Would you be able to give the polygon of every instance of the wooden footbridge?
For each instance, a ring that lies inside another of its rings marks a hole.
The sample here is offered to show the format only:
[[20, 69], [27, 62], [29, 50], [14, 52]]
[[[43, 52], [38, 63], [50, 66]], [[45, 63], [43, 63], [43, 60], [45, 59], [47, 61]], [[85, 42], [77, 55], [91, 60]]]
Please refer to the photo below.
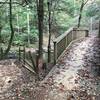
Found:
[[[25, 96], [24, 92], [19, 90], [25, 85], [25, 94], [27, 89], [28, 91], [26, 92], [30, 95], [27, 96], [27, 100], [74, 100], [99, 100], [100, 96], [100, 48], [100, 38], [97, 37], [97, 35], [100, 36], [100, 28], [96, 30], [90, 31], [88, 29], [84, 28], [73, 28], [75, 27], [71, 28], [63, 34], [54, 40], [53, 58], [53, 62], [54, 66], [49, 73], [44, 79], [45, 80], [41, 81], [38, 87], [32, 84], [35, 82], [31, 80], [31, 88], [29, 85], [29, 80], [24, 84], [24, 79], [20, 76], [22, 74], [17, 74], [22, 81], [18, 87], [17, 88], [16, 82], [12, 83], [13, 79], [9, 80], [10, 78], [8, 76], [4, 76], [3, 80], [7, 78], [7, 82], [8, 82], [6, 85], [7, 87], [9, 83], [10, 90], [12, 85], [12, 84], [16, 87], [13, 89], [18, 88], [16, 91], [12, 91], [16, 94], [17, 93], [21, 93], [21, 97]], [[34, 73], [30, 76], [38, 75], [39, 73], [37, 65], [37, 60], [34, 61], [34, 58], [32, 52], [26, 52], [25, 47], [19, 47], [19, 49], [16, 53], [16, 54], [10, 51], [12, 53], [8, 55], [8, 58], [13, 59], [13, 58], [17, 59], [18, 63], [21, 67], [21, 68], [26, 67], [23, 69], [27, 69], [30, 71], [26, 76], [27, 71], [23, 74], [26, 81], [27, 76], [31, 72]], [[8, 66], [2, 65], [5, 67], [3, 70], [1, 65], [1, 69], [6, 73], [5, 68], [9, 69], [10, 69], [10, 73], [15, 71], [15, 73], [17, 69], [19, 73], [19, 71], [20, 67], [17, 68], [17, 64], [14, 66]], [[0, 59], [4, 58], [3, 57], [2, 52], [3, 54], [3, 50], [1, 47], [0, 52]], [[36, 52], [36, 56], [35, 58], [36, 60], [38, 56]], [[17, 98], [20, 98], [19, 94], [17, 94]], [[11, 100], [12, 96], [10, 99], [3, 99], [4, 100]], [[16, 68], [12, 72], [13, 67]], [[16, 74], [15, 74], [13, 74], [15, 79], [16, 75]], [[15, 80], [19, 82], [19, 78]], [[5, 94], [4, 93], [4, 98], [5, 98]], [[7, 93], [9, 92], [7, 89]], [[3, 97], [2, 94], [1, 97]]]
[[[82, 38], [88, 37], [90, 35], [89, 33], [89, 29], [83, 28], [79, 28], [71, 27], [70, 29], [66, 31], [66, 32], [55, 39], [53, 41], [54, 44], [53, 47], [54, 45], [53, 49], [54, 47], [53, 52], [53, 60], [54, 66], [58, 60], [59, 60], [61, 56], [64, 52], [66, 49], [67, 48], [73, 43], [77, 40], [81, 39]], [[24, 46], [22, 49], [20, 46], [19, 49], [16, 54], [18, 55], [14, 58], [17, 58], [21, 64], [33, 73], [37, 73], [38, 71], [37, 64], [36, 66], [37, 60], [36, 60], [37, 58], [37, 53], [34, 54], [36, 54], [34, 58], [32, 55], [32, 54], [29, 50], [28, 55], [28, 60], [26, 54], [27, 54]], [[3, 48], [0, 48], [0, 59], [2, 59], [3, 55], [2, 56], [3, 52]], [[12, 56], [9, 58], [13, 58]], [[35, 61], [34, 60], [35, 57]], [[99, 26], [100, 28], [100, 25]]]
[[[60, 57], [66, 48], [75, 40], [82, 38], [87, 37], [89, 33], [88, 29], [85, 29], [81, 28], [83, 29], [71, 28], [70, 29], [60, 36], [54, 40], [54, 49], [53, 58], [54, 58], [53, 62], [55, 65], [57, 61]], [[19, 47], [19, 49], [16, 53], [16, 54], [12, 52], [11, 51], [9, 55], [8, 53], [8, 58], [14, 59], [12, 58], [18, 58], [19, 62], [23, 64], [22, 65], [32, 72], [34, 73], [37, 72], [38, 69], [36, 68], [37, 64], [36, 66], [36, 62], [35, 60], [34, 62], [34, 57], [36, 59], [37, 58], [37, 54], [35, 57], [32, 56], [32, 52], [31, 54], [30, 50], [27, 54], [24, 46], [23, 48], [21, 47]], [[0, 48], [0, 56], [2, 60], [3, 57], [3, 48]], [[28, 53], [28, 57], [27, 59], [27, 55]], [[16, 56], [17, 55], [19, 56]], [[28, 60], [29, 59], [31, 60]]]

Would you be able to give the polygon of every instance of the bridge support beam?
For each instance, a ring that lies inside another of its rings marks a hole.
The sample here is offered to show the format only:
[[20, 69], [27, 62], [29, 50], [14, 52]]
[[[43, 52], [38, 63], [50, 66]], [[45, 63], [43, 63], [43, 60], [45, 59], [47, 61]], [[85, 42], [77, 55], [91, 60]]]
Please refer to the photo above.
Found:
[[99, 22], [99, 29], [98, 36], [100, 39], [100, 19]]
[[56, 64], [57, 56], [57, 44], [58, 43], [54, 42], [54, 64]]

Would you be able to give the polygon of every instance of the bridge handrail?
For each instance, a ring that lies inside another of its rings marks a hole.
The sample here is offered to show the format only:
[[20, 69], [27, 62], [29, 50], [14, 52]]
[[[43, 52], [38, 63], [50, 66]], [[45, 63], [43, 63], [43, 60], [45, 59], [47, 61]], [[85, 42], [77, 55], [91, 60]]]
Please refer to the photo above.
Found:
[[72, 27], [69, 29], [63, 34], [56, 38], [53, 42], [59, 43], [57, 42], [59, 42], [67, 35], [73, 30], [73, 27]]
[[23, 66], [33, 73], [36, 74], [36, 72], [35, 72], [32, 64], [27, 60], [22, 57], [21, 57], [20, 61], [23, 65]]
[[[36, 70], [35, 70], [36, 69], [35, 67], [37, 66], [35, 64], [33, 64], [33, 62], [31, 64], [30, 61], [28, 61], [26, 57], [25, 47], [22, 49], [19, 47], [19, 55], [18, 55], [18, 58], [20, 63], [21, 62], [25, 68], [26, 67], [29, 70], [35, 74], [36, 74]], [[33, 58], [30, 59], [33, 60]], [[31, 54], [29, 56], [31, 55]], [[30, 52], [31, 53], [31, 52]]]
[[71, 28], [63, 34], [55, 39], [54, 42], [54, 63], [55, 65], [57, 61], [66, 48], [72, 41], [80, 38], [87, 37], [88, 35], [88, 29], [84, 28], [75, 28], [73, 27]]

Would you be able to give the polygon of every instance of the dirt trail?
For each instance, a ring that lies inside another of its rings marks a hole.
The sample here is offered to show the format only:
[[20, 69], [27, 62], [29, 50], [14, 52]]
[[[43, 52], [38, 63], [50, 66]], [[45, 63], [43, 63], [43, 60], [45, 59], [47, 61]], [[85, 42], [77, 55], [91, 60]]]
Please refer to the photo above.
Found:
[[22, 67], [20, 63], [15, 60], [11, 59], [7, 60], [4, 60], [0, 61], [0, 100], [33, 100], [31, 92], [35, 86], [35, 79], [34, 74], [30, 72], [30, 71], [23, 67]]
[[[35, 100], [100, 100], [100, 39], [93, 37], [89, 37], [82, 40], [77, 41], [71, 45], [69, 49], [66, 50], [64, 54], [49, 74], [41, 84], [40, 88], [39, 86], [40, 92], [41, 93], [37, 96], [36, 96]], [[44, 99], [39, 99], [42, 97]], [[44, 90], [44, 88], [45, 89], [45, 93]], [[44, 94], [42, 93], [44, 92]], [[43, 92], [42, 91], [43, 89]]]

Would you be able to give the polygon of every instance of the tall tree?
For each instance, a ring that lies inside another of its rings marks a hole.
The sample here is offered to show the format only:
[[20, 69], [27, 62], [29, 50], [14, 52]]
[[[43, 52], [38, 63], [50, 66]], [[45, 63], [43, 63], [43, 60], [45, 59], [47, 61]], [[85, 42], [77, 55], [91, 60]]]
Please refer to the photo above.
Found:
[[9, 13], [10, 17], [9, 15], [9, 21], [11, 32], [10, 40], [9, 41], [8, 46], [5, 52], [4, 56], [6, 56], [8, 53], [11, 47], [14, 36], [14, 31], [12, 21], [12, 0], [9, 0]]
[[[0, 23], [0, 44], [2, 41], [1, 33], [2, 29], [2, 26]], [[0, 22], [1, 23], [1, 19]]]
[[42, 58], [43, 54], [43, 27], [44, 13], [44, 5], [43, 7], [44, 3], [44, 0], [37, 0], [37, 8], [38, 20], [38, 24], [39, 38], [39, 53], [38, 51], [39, 55], [39, 58]]
[[49, 34], [48, 47], [48, 62], [52, 61], [51, 60], [51, 11], [50, 6], [51, 8], [51, 2], [47, 2], [48, 6], [49, 20], [48, 18], [49, 28]]
[[80, 26], [81, 21], [82, 17], [82, 14], [84, 7], [87, 3], [89, 0], [82, 0], [81, 3], [80, 12], [79, 12], [78, 25], [78, 29]]

